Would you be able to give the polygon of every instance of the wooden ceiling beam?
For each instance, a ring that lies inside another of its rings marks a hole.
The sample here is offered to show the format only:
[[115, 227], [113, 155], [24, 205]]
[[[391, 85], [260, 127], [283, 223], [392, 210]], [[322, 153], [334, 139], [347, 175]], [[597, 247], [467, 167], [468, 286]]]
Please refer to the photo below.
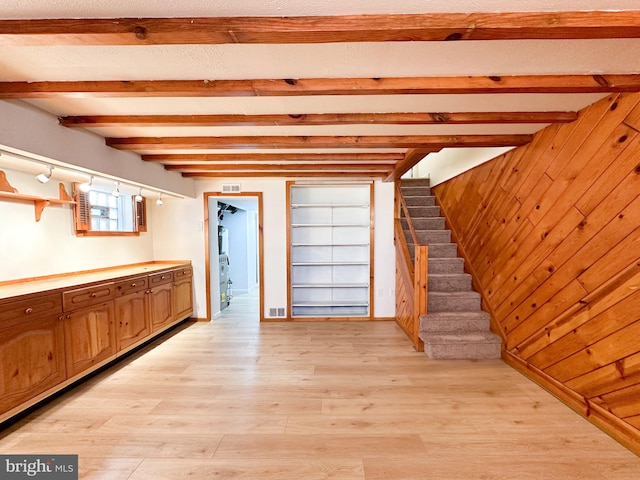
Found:
[[431, 94], [485, 94], [508, 93], [599, 93], [640, 91], [640, 74], [601, 75], [547, 75], [491, 76], [423, 77], [278, 79], [266, 80], [188, 80], [102, 81], [36, 82], [0, 82], [0, 99], [86, 98], [173, 97], [232, 97], [257, 96], [364, 95]]
[[518, 134], [512, 134], [498, 135], [427, 135], [389, 136], [232, 136], [210, 137], [150, 137], [106, 138], [107, 145], [120, 150], [160, 150], [183, 149], [213, 149], [226, 148], [235, 149], [268, 148], [413, 148], [476, 147], [519, 146], [528, 143], [532, 140], [532, 135]]
[[0, 45], [150, 45], [173, 44], [295, 44], [347, 42], [430, 41], [544, 39], [636, 38], [640, 36], [640, 11], [567, 11], [561, 12], [452, 13], [377, 15], [273, 17], [135, 18], [109, 18], [6, 20], [0, 21]]
[[381, 161], [394, 163], [403, 159], [405, 154], [399, 153], [329, 153], [324, 154], [310, 153], [283, 153], [265, 154], [243, 153], [226, 153], [224, 154], [149, 154], [141, 156], [142, 160], [149, 162], [213, 162], [245, 161], [256, 162], [278, 162], [291, 161], [298, 162], [302, 161], [319, 162], [372, 162]]
[[202, 171], [271, 171], [275, 169], [279, 170], [294, 171], [304, 171], [309, 170], [328, 171], [330, 170], [339, 172], [344, 171], [389, 171], [395, 168], [395, 163], [369, 164], [362, 163], [358, 164], [331, 164], [327, 163], [319, 164], [310, 162], [306, 163], [271, 164], [267, 163], [237, 164], [211, 164], [201, 165], [187, 164], [165, 165], [166, 170], [187, 172]]
[[565, 112], [552, 111], [548, 112], [450, 112], [360, 113], [302, 114], [238, 115], [127, 115], [68, 116], [59, 118], [59, 124], [71, 128], [126, 127], [188, 127], [211, 126], [274, 126], [319, 125], [368, 124], [397, 124], [401, 125], [436, 124], [504, 124], [527, 123], [568, 123], [577, 119], [577, 112]]
[[430, 153], [434, 153], [433, 151], [422, 149], [411, 149], [406, 153], [403, 161], [397, 163], [394, 169], [389, 176], [383, 180], [387, 182], [394, 182], [400, 179], [404, 174], [421, 161], [424, 157]]

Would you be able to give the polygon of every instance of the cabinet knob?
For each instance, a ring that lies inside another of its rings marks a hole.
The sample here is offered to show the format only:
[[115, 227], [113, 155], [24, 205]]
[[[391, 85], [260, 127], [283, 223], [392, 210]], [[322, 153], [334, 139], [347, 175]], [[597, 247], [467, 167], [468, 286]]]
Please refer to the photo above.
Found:
[[165, 277], [163, 274], [161, 277], [162, 280], [166, 278]]
[[29, 314], [33, 313], [33, 308], [31, 307], [29, 307], [25, 309], [25, 314]]
[[89, 295], [93, 298], [96, 298], [97, 296], [97, 294], [96, 293], [92, 293]]
[[65, 319], [65, 315], [61, 315], [59, 318], [59, 320], [64, 320]]
[[136, 283], [135, 282], [131, 284], [131, 287], [135, 287], [136, 285]]

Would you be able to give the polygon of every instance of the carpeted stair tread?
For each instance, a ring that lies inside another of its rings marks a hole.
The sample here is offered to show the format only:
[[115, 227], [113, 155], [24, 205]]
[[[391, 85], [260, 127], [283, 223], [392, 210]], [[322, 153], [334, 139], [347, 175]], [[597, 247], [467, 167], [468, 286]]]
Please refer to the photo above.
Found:
[[[457, 254], [457, 244], [453, 243], [449, 243], [439, 244], [434, 243], [430, 244], [429, 243], [428, 256], [429, 259], [436, 258], [455, 258]], [[412, 259], [415, 258], [415, 249], [413, 243], [407, 243], [408, 248]], [[410, 238], [410, 235], [406, 238]]]
[[408, 187], [422, 186], [429, 187], [430, 185], [430, 179], [428, 178], [403, 178], [401, 181], [402, 186], [410, 186]]
[[480, 309], [480, 297], [479, 293], [472, 291], [466, 292], [429, 292], [428, 297], [428, 312], [462, 312], [478, 310]]
[[428, 269], [429, 275], [438, 274], [449, 274], [464, 273], [464, 259], [457, 257], [452, 257], [446, 258], [429, 258], [428, 263]]
[[451, 234], [450, 230], [416, 230], [416, 234], [418, 241], [422, 244], [442, 244], [451, 243]]
[[[445, 221], [444, 217], [412, 217], [412, 222], [414, 229], [419, 230], [445, 230]], [[408, 230], [408, 221], [404, 217], [401, 221], [403, 226], [403, 229]]]
[[[421, 197], [418, 196], [414, 197], [405, 197], [405, 202], [410, 210], [415, 209], [422, 207], [432, 207], [436, 206], [435, 197], [433, 196], [429, 196]], [[411, 200], [407, 202], [407, 198], [411, 198]]]
[[457, 332], [480, 331], [488, 331], [490, 327], [490, 317], [485, 311], [474, 311], [470, 312], [435, 312], [424, 315], [420, 318], [420, 332], [442, 333], [447, 332], [457, 333]]
[[431, 359], [493, 359], [500, 358], [501, 354], [501, 339], [496, 335], [490, 332], [471, 332], [464, 335], [436, 334], [429, 334], [428, 341], [425, 341], [425, 352]]
[[428, 274], [428, 292], [446, 292], [467, 291], [471, 291], [471, 275], [464, 273], [460, 273], [456, 274]]

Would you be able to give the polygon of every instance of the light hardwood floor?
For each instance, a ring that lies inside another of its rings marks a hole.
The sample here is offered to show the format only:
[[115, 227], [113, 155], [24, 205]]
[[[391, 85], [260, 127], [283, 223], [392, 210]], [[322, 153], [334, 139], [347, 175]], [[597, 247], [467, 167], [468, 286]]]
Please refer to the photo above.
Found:
[[117, 480], [208, 479], [277, 480], [514, 479], [578, 479], [619, 480], [640, 478], [640, 459], [501, 361], [433, 361], [413, 351], [409, 342], [394, 322], [320, 323], [258, 323], [255, 303], [245, 297], [235, 297], [223, 317], [210, 323], [191, 323], [163, 342], [154, 345], [60, 397], [0, 434], [0, 453], [77, 453], [80, 461], [80, 478]]

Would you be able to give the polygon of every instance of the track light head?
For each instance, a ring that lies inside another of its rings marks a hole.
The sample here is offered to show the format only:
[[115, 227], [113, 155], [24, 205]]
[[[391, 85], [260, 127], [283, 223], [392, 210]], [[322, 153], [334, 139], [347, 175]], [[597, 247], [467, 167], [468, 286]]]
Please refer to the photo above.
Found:
[[94, 177], [92, 175], [89, 182], [85, 182], [80, 184], [79, 186], [79, 190], [84, 193], [87, 193], [91, 191]]
[[120, 193], [119, 184], [120, 183], [116, 181], [115, 183], [115, 187], [111, 194], [115, 197], [119, 197]]
[[156, 205], [160, 206], [163, 205], [162, 194], [161, 192], [157, 200], [156, 201]]
[[48, 173], [41, 173], [36, 176], [36, 180], [43, 184], [47, 183], [50, 179], [52, 175], [52, 172], [53, 168], [50, 164], [48, 167]]

